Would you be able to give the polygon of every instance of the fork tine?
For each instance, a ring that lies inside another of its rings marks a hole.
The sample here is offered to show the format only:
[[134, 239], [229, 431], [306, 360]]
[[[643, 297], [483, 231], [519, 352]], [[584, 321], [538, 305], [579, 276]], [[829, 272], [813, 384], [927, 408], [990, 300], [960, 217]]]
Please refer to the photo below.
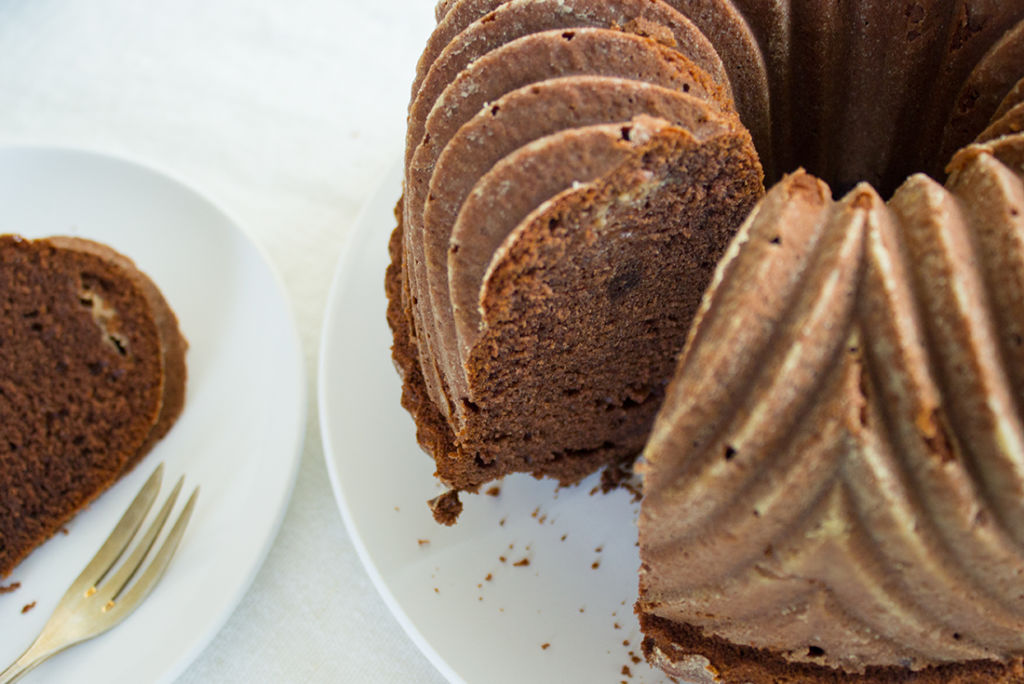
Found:
[[[131, 612], [150, 592], [160, 579], [177, 549], [193, 511], [200, 487], [196, 487], [190, 496], [160, 549], [149, 565], [138, 580], [117, 600], [116, 605], [122, 617]], [[108, 610], [111, 604], [106, 604], [103, 610]]]
[[61, 603], [75, 595], [82, 595], [98, 583], [120, 557], [141, 525], [157, 496], [161, 485], [164, 467], [161, 462], [147, 480], [108, 538], [96, 554], [71, 585], [62, 599]]
[[181, 476], [168, 496], [165, 502], [142, 538], [136, 545], [130, 556], [123, 562], [115, 574], [104, 582], [102, 587], [98, 587], [97, 599], [100, 604], [104, 605], [118, 596], [138, 570], [168, 518], [181, 489], [185, 476]]

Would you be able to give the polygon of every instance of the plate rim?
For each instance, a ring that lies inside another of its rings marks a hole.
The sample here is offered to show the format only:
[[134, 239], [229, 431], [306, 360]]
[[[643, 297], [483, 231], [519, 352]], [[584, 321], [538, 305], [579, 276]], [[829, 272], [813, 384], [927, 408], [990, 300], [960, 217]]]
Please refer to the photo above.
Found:
[[[335, 326], [330, 324], [338, 314], [338, 306], [347, 282], [355, 270], [352, 266], [359, 248], [367, 238], [366, 232], [356, 234], [351, 232], [338, 257], [324, 309], [317, 361], [317, 406], [323, 455], [335, 500], [347, 532], [363, 568], [391, 614], [420, 651], [443, 677], [454, 684], [464, 684], [465, 680], [459, 676], [415, 625], [393, 593], [373, 559], [357, 525], [341, 483], [341, 476], [331, 455], [337, 451], [330, 427], [326, 377], [331, 356], [325, 352], [333, 338]], [[367, 219], [396, 187], [401, 191], [401, 163], [395, 162], [377, 178], [374, 190], [360, 208], [351, 224], [354, 229], [364, 224]], [[383, 273], [380, 284], [383, 288]]]

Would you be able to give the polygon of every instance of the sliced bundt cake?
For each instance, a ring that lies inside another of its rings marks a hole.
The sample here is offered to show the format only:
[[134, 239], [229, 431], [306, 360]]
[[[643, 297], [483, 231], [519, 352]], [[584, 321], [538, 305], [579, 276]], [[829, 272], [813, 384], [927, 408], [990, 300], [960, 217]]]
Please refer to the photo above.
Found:
[[[629, 460], [645, 440], [639, 613], [649, 660], [675, 676], [729, 682], [1024, 681], [1024, 518], [1024, 367], [1021, 151], [1024, 1], [656, 0], [645, 2], [451, 0], [438, 3], [436, 30], [420, 63], [411, 99], [404, 190], [388, 276], [389, 312], [407, 405], [442, 480], [456, 492], [517, 470], [571, 482], [604, 465]], [[460, 510], [456, 493], [435, 501], [435, 516], [449, 523]], [[773, 187], [761, 203], [760, 168], [752, 141]], [[667, 395], [662, 388], [682, 348]]]

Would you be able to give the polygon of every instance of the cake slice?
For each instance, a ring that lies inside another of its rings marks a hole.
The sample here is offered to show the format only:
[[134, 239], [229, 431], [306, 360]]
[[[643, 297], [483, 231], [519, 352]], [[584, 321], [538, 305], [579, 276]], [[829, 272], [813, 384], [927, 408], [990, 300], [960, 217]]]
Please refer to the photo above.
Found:
[[433, 62], [415, 94], [409, 109], [406, 154], [407, 164], [421, 141], [427, 116], [449, 83], [477, 58], [519, 37], [548, 30], [593, 27], [599, 28], [622, 27], [642, 35], [654, 31], [653, 38], [679, 51], [712, 77], [715, 82], [727, 88], [729, 82], [720, 58], [705, 36], [687, 18], [659, 0], [623, 0], [614, 4], [596, 0], [512, 0], [501, 5], [492, 13], [474, 22], [450, 41]]
[[[573, 182], [585, 182], [596, 177], [595, 167], [608, 168], [607, 160], [599, 162], [596, 148], [585, 146], [526, 148], [537, 140], [564, 130], [604, 123], [625, 122], [641, 114], [657, 117], [690, 131], [702, 141], [713, 131], [721, 133], [739, 125], [734, 116], [723, 115], [694, 97], [658, 86], [622, 79], [588, 76], [549, 80], [510, 93], [462, 127], [437, 161], [423, 218], [428, 280], [444, 382], [458, 397], [467, 393], [453, 310], [460, 306], [471, 315], [476, 313], [483, 272], [493, 251], [522, 218], [542, 202], [567, 188]], [[519, 163], [526, 159], [560, 159], [560, 167], [540, 170], [532, 163]], [[464, 280], [459, 265], [476, 264], [480, 267], [473, 277]], [[464, 219], [459, 221], [460, 210], [471, 193], [474, 197]], [[481, 248], [481, 234], [495, 236], [491, 242]], [[531, 197], [517, 203], [510, 200], [508, 191], [514, 189], [516, 199]], [[524, 178], [523, 169], [530, 168], [537, 178]], [[513, 170], [514, 178], [506, 178], [499, 168]], [[611, 137], [621, 142], [621, 130]], [[572, 130], [567, 134], [570, 139], [578, 134]], [[464, 229], [465, 235], [456, 236], [456, 231]]]
[[976, 65], [963, 85], [957, 97], [955, 106], [944, 129], [941, 143], [936, 153], [940, 164], [945, 164], [957, 150], [971, 142], [985, 125], [992, 118], [1021, 76], [1021, 70], [1024, 63], [1024, 20], [1021, 20], [996, 42]]
[[1024, 100], [997, 116], [993, 121], [977, 138], [977, 142], [986, 142], [1005, 135], [1020, 133], [1024, 130]]
[[186, 343], [178, 331], [176, 319], [152, 282], [126, 258], [103, 245], [74, 237], [30, 241], [16, 236], [1, 236], [0, 241], [0, 284], [3, 332], [0, 353], [0, 421], [5, 426], [0, 455], [0, 577], [9, 573], [24, 557], [121, 476], [130, 470], [169, 428], [180, 413], [184, 397]]
[[994, 114], [992, 118], [993, 122], [1000, 118], [1012, 108], [1024, 101], [1024, 79], [1022, 77], [1006, 95]]
[[[470, 78], [460, 87], [452, 89], [453, 81], [473, 70], [473, 63], [518, 38], [553, 29], [600, 28], [616, 27], [642, 36], [648, 35], [670, 47], [682, 57], [710, 76], [709, 88], [724, 89], [727, 102], [731, 95], [728, 79], [719, 57], [703, 34], [685, 17], [660, 0], [630, 0], [611, 4], [594, 0], [511, 0], [468, 26], [451, 40], [431, 64], [410, 104], [407, 135], [405, 184], [407, 193], [404, 220], [406, 224], [405, 267], [409, 272], [404, 284], [414, 299], [424, 298], [427, 276], [419, 222], [425, 183], [430, 174], [430, 155], [439, 154], [440, 145], [433, 141], [426, 124], [453, 109], [473, 114], [464, 96], [470, 95], [477, 104], [483, 102], [473, 85], [485, 83], [481, 78]], [[440, 354], [429, 300], [412, 310], [417, 345], [425, 348], [427, 361], [423, 368], [428, 390], [445, 415], [452, 401], [432, 360]], [[493, 82], [508, 89], [527, 83], [522, 62], [541, 65], [539, 53], [513, 62], [501, 61], [514, 69], [506, 69], [506, 74], [516, 74], [516, 84], [500, 80]], [[577, 71], [604, 53], [604, 47], [584, 53], [582, 45], [569, 53], [585, 56], [574, 63]], [[644, 73], [639, 71], [631, 76], [644, 79]], [[557, 68], [548, 66], [548, 72], [557, 72]], [[571, 29], [565, 39], [573, 40]], [[542, 80], [540, 74], [534, 74], [534, 80]], [[495, 86], [488, 84], [483, 87], [489, 90]]]
[[[426, 132], [406, 170], [404, 212], [410, 230], [406, 231], [406, 267], [410, 272], [407, 283], [411, 294], [423, 303], [413, 313], [418, 342], [428, 350], [428, 358], [443, 352], [433, 315], [433, 304], [426, 293], [428, 277], [422, 226], [424, 205], [438, 158], [455, 132], [472, 117], [507, 93], [530, 84], [571, 75], [599, 75], [624, 78], [659, 85], [708, 100], [713, 108], [731, 107], [726, 91], [687, 57], [648, 38], [606, 29], [582, 28], [541, 32], [519, 38], [484, 55], [459, 74], [444, 91], [431, 111], [425, 126]], [[444, 413], [448, 413], [448, 390], [439, 371], [429, 361], [424, 370], [429, 391]]]
[[773, 114], [771, 110], [767, 67], [764, 56], [749, 24], [731, 0], [668, 0], [669, 4], [690, 19], [705, 36], [714, 37], [714, 46], [721, 58], [734, 95], [736, 111], [749, 131], [769, 177], [774, 177], [773, 164], [772, 122]]
[[[675, 356], [715, 262], [732, 233], [760, 195], [762, 173], [748, 133], [709, 122], [701, 137], [663, 120], [642, 116], [626, 122], [571, 129], [526, 145], [480, 179], [514, 192], [498, 203], [508, 218], [473, 225], [471, 230], [492, 229], [486, 273], [475, 275], [479, 324], [465, 343], [461, 366], [468, 393], [456, 396], [461, 409], [452, 421], [442, 415], [420, 386], [422, 353], [411, 354], [406, 316], [388, 316], [396, 331], [395, 357], [405, 376], [405, 402], [416, 417], [420, 442], [434, 454], [441, 480], [455, 491], [471, 489], [510, 472], [523, 471], [569, 483], [621, 459], [631, 459], [643, 444]], [[453, 496], [435, 503], [435, 517], [451, 523], [458, 507]], [[388, 275], [391, 297], [401, 289], [394, 264]], [[473, 190], [470, 198], [495, 198], [494, 193]], [[456, 227], [453, 236], [458, 246], [469, 237]], [[516, 183], [501, 183], [502, 173], [520, 176]], [[551, 152], [563, 145], [577, 150], [571, 154]], [[465, 247], [479, 248], [475, 236]]]
[[[980, 3], [976, 2], [941, 3], [940, 7], [950, 15], [943, 46], [927, 92], [923, 94], [924, 105], [918, 125], [909, 137], [907, 149], [912, 156], [907, 162], [909, 168], [915, 170], [923, 169], [936, 178], [942, 178], [943, 168], [957, 148], [944, 146], [942, 150], [937, 149], [953, 119], [968, 113], [974, 108], [972, 101], [975, 94], [987, 101], [990, 95], [965, 86], [983, 60], [1004, 37], [1021, 19], [1021, 5], [1015, 2]], [[963, 138], [963, 145], [971, 140], [975, 131]], [[1010, 86], [1020, 78], [1019, 72], [1013, 77]], [[982, 126], [987, 119], [983, 118], [978, 121]], [[985, 82], [984, 74], [977, 74], [984, 77], [978, 84]], [[1005, 88], [995, 101], [1005, 93]], [[995, 109], [988, 109], [989, 116]]]

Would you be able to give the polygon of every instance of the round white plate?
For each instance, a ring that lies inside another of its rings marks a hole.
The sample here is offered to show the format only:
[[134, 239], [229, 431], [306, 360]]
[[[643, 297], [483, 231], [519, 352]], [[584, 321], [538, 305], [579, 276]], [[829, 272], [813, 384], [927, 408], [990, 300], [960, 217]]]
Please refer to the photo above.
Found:
[[396, 167], [367, 204], [337, 269], [325, 316], [319, 367], [319, 411], [328, 470], [343, 517], [368, 573], [401, 625], [448, 680], [495, 684], [506, 682], [667, 682], [641, 659], [639, 630], [633, 613], [638, 569], [635, 522], [638, 506], [628, 492], [592, 493], [599, 481], [595, 475], [576, 487], [557, 490], [554, 483], [517, 474], [500, 482], [500, 495], [463, 495], [465, 508], [456, 526], [448, 528], [435, 524], [425, 502], [442, 491], [433, 477], [433, 461], [417, 447], [412, 418], [400, 407], [400, 382], [390, 358], [391, 335], [385, 319], [384, 272], [388, 262], [387, 243], [394, 225], [393, 208], [400, 192], [400, 172]]
[[187, 395], [184, 412], [173, 428], [137, 468], [67, 525], [68, 535], [59, 534], [37, 550], [0, 583], [21, 582], [19, 589], [0, 595], [0, 668], [16, 658], [33, 640], [68, 585], [97, 550], [143, 482], [161, 461], [166, 465], [161, 500], [180, 475], [186, 475], [185, 492], [201, 487], [194, 515], [164, 579], [133, 615], [106, 634], [54, 657], [24, 678], [27, 682], [155, 682], [173, 680], [217, 633], [249, 586], [275, 535], [294, 484], [304, 431], [305, 381], [299, 341], [284, 291], [262, 254], [231, 219], [197, 192], [145, 167], [90, 152], [56, 149], [0, 148], [0, 233], [16, 232], [25, 236], [74, 235], [102, 241], [133, 259], [156, 283], [178, 316], [189, 343]]

